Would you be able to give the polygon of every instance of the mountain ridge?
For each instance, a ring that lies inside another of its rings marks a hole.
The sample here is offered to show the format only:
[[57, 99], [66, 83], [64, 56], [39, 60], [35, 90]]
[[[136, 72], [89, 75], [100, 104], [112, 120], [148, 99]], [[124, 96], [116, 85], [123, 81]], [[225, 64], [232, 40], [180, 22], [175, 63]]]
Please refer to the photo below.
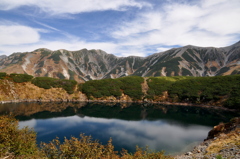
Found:
[[83, 49], [76, 51], [70, 51], [63, 49], [53, 51], [46, 48], [40, 48], [30, 52], [18, 53], [14, 53], [8, 56], [3, 56], [0, 59], [0, 71], [8, 73], [24, 73], [32, 75], [36, 77], [43, 76], [65, 79], [73, 79], [79, 82], [109, 78], [117, 78], [125, 76], [133, 75], [145, 77], [148, 76], [210, 76], [223, 75], [240, 74], [240, 41], [230, 46], [217, 48], [213, 47], [201, 47], [189, 45], [179, 48], [175, 48], [162, 52], [157, 53], [144, 57], [137, 56], [119, 57], [99, 49], [97, 50], [92, 49], [92, 50]]

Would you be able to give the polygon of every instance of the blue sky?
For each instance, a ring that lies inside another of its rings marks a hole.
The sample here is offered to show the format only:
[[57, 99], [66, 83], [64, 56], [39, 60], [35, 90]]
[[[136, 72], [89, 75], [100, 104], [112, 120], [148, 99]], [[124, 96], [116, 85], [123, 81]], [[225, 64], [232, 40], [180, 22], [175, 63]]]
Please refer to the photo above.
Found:
[[188, 45], [193, 45], [205, 47], [211, 46], [216, 47], [222, 47], [230, 45], [240, 40], [240, 0], [0, 0], [0, 54], [10, 55], [15, 52], [21, 52], [32, 51], [39, 48], [47, 48], [52, 50], [65, 49], [72, 51], [79, 50], [84, 48], [91, 49], [100, 49], [117, 56], [145, 56], [172, 48]]

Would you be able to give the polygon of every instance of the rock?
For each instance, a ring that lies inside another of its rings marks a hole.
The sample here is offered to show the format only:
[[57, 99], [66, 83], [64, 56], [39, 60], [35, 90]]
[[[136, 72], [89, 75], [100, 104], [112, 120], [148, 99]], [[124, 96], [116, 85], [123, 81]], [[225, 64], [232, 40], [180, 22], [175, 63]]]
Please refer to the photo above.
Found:
[[[204, 142], [196, 146], [195, 146], [193, 150], [185, 153], [177, 157], [174, 158], [176, 159], [201, 159], [206, 158], [213, 159], [219, 158], [218, 155], [221, 155], [222, 158], [240, 159], [240, 148], [237, 141], [237, 143], [235, 143], [235, 141], [240, 139], [240, 129], [237, 127], [240, 126], [240, 117], [232, 119], [228, 124], [221, 123], [220, 126], [215, 126], [215, 129], [211, 130], [211, 133], [209, 133], [208, 139], [204, 140]], [[216, 150], [212, 151], [212, 150], [207, 148], [214, 146], [216, 147], [219, 142], [223, 145], [219, 145], [221, 149]], [[224, 142], [225, 140], [229, 142]]]
[[221, 133], [225, 133], [225, 134], [230, 132], [234, 130], [240, 126], [240, 117], [236, 117], [232, 119], [231, 120], [229, 123], [220, 123], [219, 125], [215, 126], [214, 127], [208, 134], [207, 140], [210, 139], [215, 139], [215, 137], [220, 135]]
[[235, 149], [236, 148], [231, 148], [230, 151], [234, 151]]
[[187, 156], [194, 154], [192, 152], [188, 152], [184, 155], [189, 155]]

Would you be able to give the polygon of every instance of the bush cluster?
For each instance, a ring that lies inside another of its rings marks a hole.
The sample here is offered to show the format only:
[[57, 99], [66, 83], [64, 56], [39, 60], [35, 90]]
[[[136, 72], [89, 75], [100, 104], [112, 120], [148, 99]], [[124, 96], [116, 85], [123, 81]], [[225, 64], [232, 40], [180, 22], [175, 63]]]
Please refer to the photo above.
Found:
[[182, 102], [199, 103], [207, 103], [211, 101], [218, 101], [222, 99], [226, 100], [224, 104], [225, 107], [234, 108], [240, 108], [240, 75], [231, 75], [227, 76], [203, 77], [152, 77], [147, 80], [149, 88], [148, 92], [148, 98], [152, 98], [156, 96], [162, 95], [162, 92], [167, 91], [170, 98], [174, 101]]
[[141, 85], [144, 81], [143, 77], [135, 76], [126, 76], [128, 77], [123, 77], [115, 80], [120, 80], [122, 84], [120, 88], [123, 90], [124, 94], [128, 95], [129, 96], [134, 100], [140, 100], [142, 97], [143, 96], [142, 87]]
[[[169, 96], [169, 101], [176, 102], [203, 103], [216, 102], [220, 101], [224, 101], [224, 106], [229, 108], [240, 109], [240, 75], [231, 75], [227, 76], [203, 77], [176, 76], [170, 77], [150, 77], [146, 80], [149, 88], [145, 97], [145, 98], [155, 100], [154, 98], [163, 95], [163, 92], [167, 92]], [[143, 99], [142, 85], [141, 85], [144, 81], [143, 77], [135, 76], [129, 76], [125, 77], [114, 79], [92, 80], [78, 85], [80, 91], [87, 95], [88, 99], [95, 98], [99, 98], [113, 96], [117, 98], [121, 96], [123, 93], [131, 97], [133, 101], [138, 101]], [[35, 85], [41, 88], [47, 89], [54, 88], [62, 88], [68, 92], [66, 93], [73, 94], [78, 82], [72, 80], [59, 79], [48, 77], [39, 77], [33, 78], [33, 76], [25, 74], [12, 74], [8, 75], [2, 72], [0, 74], [0, 79], [6, 78], [11, 79], [15, 82], [19, 83], [32, 81], [31, 82]]]
[[70, 94], [74, 93], [74, 90], [77, 84], [77, 82], [73, 80], [69, 80], [59, 79], [48, 77], [37, 77], [32, 80], [32, 82], [33, 84], [41, 88], [47, 89], [54, 88], [62, 88], [68, 92]]
[[174, 83], [169, 91], [170, 96], [171, 95], [177, 95], [180, 100], [188, 100], [191, 102], [208, 102], [213, 100], [215, 101], [219, 100], [224, 97], [228, 97], [233, 95], [235, 88], [236, 90], [240, 83], [240, 77], [239, 75], [235, 75], [233, 76], [225, 76], [205, 77], [197, 77], [190, 79], [183, 80], [177, 81]]
[[49, 143], [41, 143], [40, 148], [37, 147], [36, 140], [36, 133], [32, 130], [28, 128], [18, 129], [18, 121], [11, 117], [5, 116], [0, 116], [0, 158], [46, 158], [52, 159], [61, 158], [65, 159], [76, 158], [80, 158], [97, 159], [95, 158], [104, 159], [169, 159], [173, 157], [165, 156], [163, 152], [153, 152], [146, 149], [137, 148], [135, 153], [131, 154], [124, 150], [121, 152], [114, 151], [114, 147], [110, 138], [108, 144], [104, 145], [100, 144], [97, 140], [93, 140], [90, 136], [86, 136], [82, 133], [79, 138], [71, 137], [70, 139], [66, 139], [61, 144], [58, 138], [54, 139]]
[[0, 72], [0, 79], [5, 79], [3, 78], [7, 77], [7, 73], [3, 72]]
[[192, 78], [194, 77], [184, 76], [175, 76], [171, 77], [151, 77], [147, 79], [147, 81], [149, 88], [147, 94], [147, 98], [150, 99], [154, 99], [154, 96], [159, 96], [163, 95], [163, 92], [168, 91], [169, 91], [171, 87], [172, 89], [172, 86], [175, 82], [179, 80], [183, 80]]
[[121, 96], [122, 92], [127, 95], [131, 97], [134, 100], [140, 100], [143, 96], [141, 84], [145, 80], [141, 77], [135, 76], [127, 76], [129, 77], [124, 77], [116, 79], [110, 79], [96, 80], [88, 81], [84, 83], [79, 85], [79, 90], [86, 94], [88, 98], [94, 97], [97, 98], [105, 97], [109, 96], [113, 96], [117, 97]]
[[12, 73], [14, 74], [10, 74], [10, 78], [12, 78], [14, 82], [19, 83], [28, 82], [32, 80], [33, 78], [33, 76], [26, 74], [18, 74]]
[[92, 95], [92, 97], [99, 98], [113, 95], [113, 96], [117, 97], [122, 95], [121, 94], [120, 88], [121, 84], [120, 81], [112, 79], [104, 79], [102, 80], [96, 80], [88, 81], [83, 84], [80, 84], [79, 89], [81, 91], [86, 94], [89, 99]]

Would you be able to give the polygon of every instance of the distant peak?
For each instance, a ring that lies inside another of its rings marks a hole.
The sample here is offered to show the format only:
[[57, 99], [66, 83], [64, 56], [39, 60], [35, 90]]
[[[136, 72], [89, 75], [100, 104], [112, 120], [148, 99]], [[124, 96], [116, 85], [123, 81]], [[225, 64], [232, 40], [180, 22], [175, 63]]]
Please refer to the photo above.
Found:
[[199, 48], [199, 46], [190, 45], [186, 45], [186, 46], [183, 47], [185, 48]]
[[35, 51], [52, 51], [52, 50], [45, 48], [41, 48], [34, 50]]
[[240, 41], [239, 41], [234, 44], [223, 48], [229, 48], [236, 47], [240, 47]]
[[235, 45], [240, 46], [240, 40], [234, 44], [232, 45]]

